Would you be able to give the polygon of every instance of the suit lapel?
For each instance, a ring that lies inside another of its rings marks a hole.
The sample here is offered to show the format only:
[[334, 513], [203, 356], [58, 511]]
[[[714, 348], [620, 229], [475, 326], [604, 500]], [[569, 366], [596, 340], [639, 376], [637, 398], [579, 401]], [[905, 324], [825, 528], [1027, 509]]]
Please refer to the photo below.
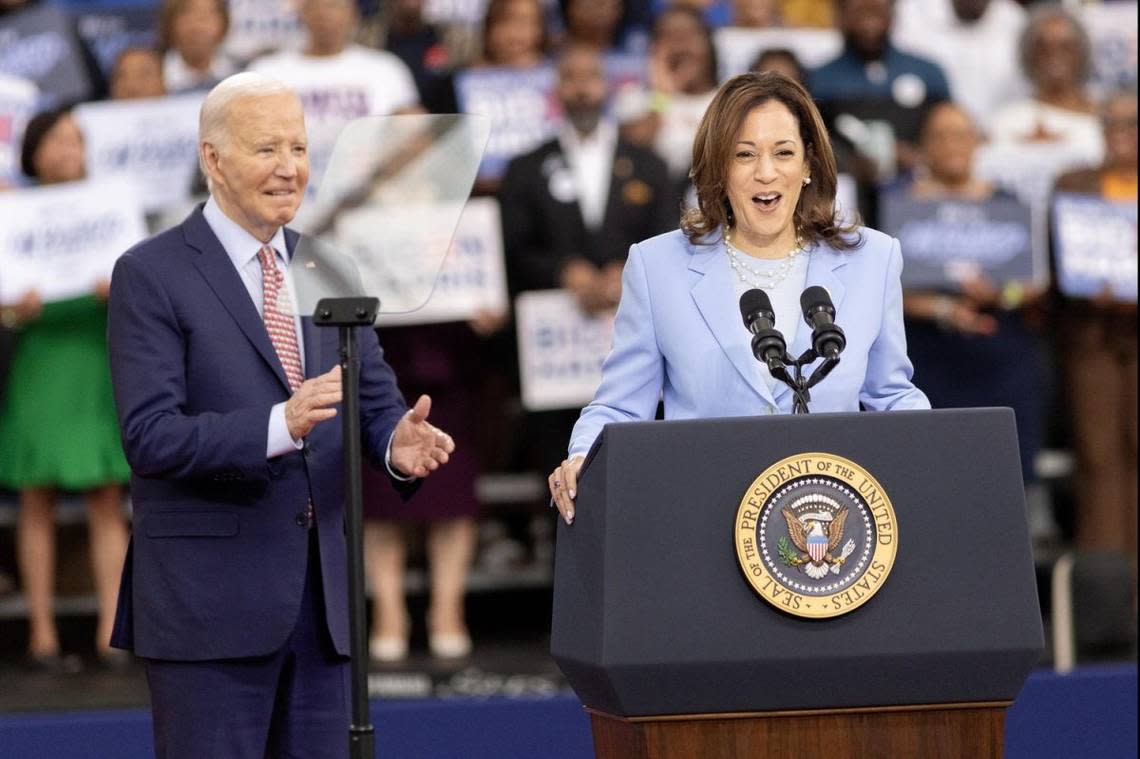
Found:
[[[818, 286], [824, 287], [829, 293], [836, 311], [838, 322], [842, 314], [841, 307], [845, 294], [845, 287], [836, 272], [846, 265], [848, 253], [841, 253], [821, 243], [811, 250], [805, 282], [805, 287]], [[789, 352], [795, 359], [811, 347], [811, 329], [799, 315], [800, 322], [796, 331], [796, 336], [789, 348]], [[781, 383], [777, 389], [775, 400], [782, 405], [791, 393], [791, 389]], [[805, 375], [810, 376], [810, 371], [805, 367]]]
[[770, 405], [775, 405], [775, 401], [767, 385], [761, 378], [756, 359], [752, 354], [749, 334], [743, 325], [734, 295], [735, 291], [728, 266], [715, 265], [719, 257], [724, 255], [723, 240], [711, 245], [697, 246], [688, 268], [702, 276], [691, 289], [691, 295], [706, 324], [732, 364], [751, 388]]
[[194, 264], [217, 296], [223, 307], [231, 316], [254, 348], [275, 374], [285, 390], [289, 390], [288, 381], [268, 335], [265, 325], [236, 269], [206, 221], [200, 207], [186, 220], [183, 228], [186, 242], [201, 253], [193, 259]]
[[[544, 193], [550, 198], [554, 216], [562, 219], [562, 225], [555, 222], [550, 225], [552, 230], [562, 229], [568, 233], [571, 239], [585, 243], [588, 238], [588, 232], [581, 209], [579, 191], [567, 158], [558, 139], [549, 144], [549, 149], [542, 157], [540, 164], [540, 173]], [[572, 192], [572, 197], [565, 195], [567, 191]]]
[[[621, 196], [623, 184], [636, 174], [632, 158], [626, 153], [620, 140], [618, 140], [614, 153], [610, 169], [609, 184], [606, 204], [600, 228], [603, 234], [607, 236], [618, 233], [611, 226], [617, 226], [622, 213], [623, 200]], [[628, 174], [622, 167], [629, 167]], [[619, 171], [627, 176], [618, 176]]]

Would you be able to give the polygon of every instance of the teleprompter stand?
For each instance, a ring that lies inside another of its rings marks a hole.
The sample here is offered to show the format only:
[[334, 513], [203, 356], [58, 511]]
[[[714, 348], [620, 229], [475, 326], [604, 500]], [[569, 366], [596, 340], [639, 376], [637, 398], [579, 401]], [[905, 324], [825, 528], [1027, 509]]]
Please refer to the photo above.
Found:
[[319, 327], [337, 327], [339, 331], [339, 361], [342, 372], [344, 474], [346, 494], [346, 529], [348, 568], [352, 703], [349, 731], [349, 759], [375, 759], [375, 737], [368, 710], [367, 669], [367, 627], [362, 538], [362, 489], [361, 474], [362, 456], [359, 397], [360, 367], [355, 331], [358, 327], [371, 328], [379, 312], [379, 299], [369, 297], [323, 298], [317, 304], [313, 321]]

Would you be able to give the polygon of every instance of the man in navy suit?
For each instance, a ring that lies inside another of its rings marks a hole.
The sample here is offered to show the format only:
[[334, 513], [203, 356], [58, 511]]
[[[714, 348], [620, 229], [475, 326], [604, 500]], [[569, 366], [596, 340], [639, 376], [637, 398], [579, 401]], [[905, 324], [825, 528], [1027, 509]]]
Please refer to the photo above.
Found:
[[[337, 333], [316, 328], [292, 306], [290, 264], [299, 236], [284, 227], [299, 209], [309, 174], [303, 108], [295, 93], [275, 81], [249, 73], [232, 76], [213, 89], [202, 106], [198, 151], [212, 196], [180, 225], [136, 246], [121, 257], [114, 270], [109, 309], [109, 336], [113, 381], [125, 452], [132, 468], [133, 534], [120, 593], [113, 645], [134, 650], [146, 663], [154, 716], [156, 751], [159, 757], [344, 757], [347, 744], [349, 651]], [[455, 444], [427, 421], [431, 400], [424, 395], [408, 410], [372, 330], [360, 330], [362, 431], [365, 451], [404, 491], [446, 462]]]

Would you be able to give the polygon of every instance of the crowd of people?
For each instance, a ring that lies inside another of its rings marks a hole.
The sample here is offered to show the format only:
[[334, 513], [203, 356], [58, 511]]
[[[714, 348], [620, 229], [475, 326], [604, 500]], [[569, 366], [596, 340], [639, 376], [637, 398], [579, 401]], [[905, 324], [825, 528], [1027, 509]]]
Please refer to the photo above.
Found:
[[[498, 201], [508, 291], [563, 290], [589, 315], [606, 317], [621, 299], [621, 275], [630, 245], [679, 227], [682, 209], [697, 202], [690, 175], [696, 127], [740, 54], [730, 30], [752, 30], [763, 44], [748, 52], [748, 69], [778, 71], [805, 85], [819, 107], [837, 152], [841, 203], [867, 225], [884, 229], [885, 209], [905, 201], [1016, 202], [1030, 208], [1041, 231], [1055, 191], [1135, 204], [1137, 193], [1136, 59], [1118, 82], [1094, 81], [1090, 36], [1070, 4], [985, 0], [507, 0], [450, 4], [419, 0], [301, 0], [297, 4], [216, 0], [157, 0], [115, 45], [93, 45], [65, 9], [82, 4], [0, 0], [0, 39], [18, 41], [20, 30], [56, 29], [70, 57], [49, 70], [15, 54], [0, 53], [0, 139], [8, 131], [11, 167], [0, 152], [0, 188], [10, 192], [83, 180], [89, 164], [77, 108], [80, 102], [166, 98], [205, 91], [230, 74], [247, 69], [281, 80], [301, 94], [317, 180], [342, 127], [357, 116], [478, 111], [469, 89], [475, 72], [549, 72], [541, 134], [499, 151], [500, 169], [480, 171], [473, 194]], [[1035, 234], [1035, 271], [1001, 279], [977, 266], [949, 267], [940, 282], [904, 283], [905, 330], [916, 382], [935, 408], [999, 405], [1015, 408], [1034, 537], [1136, 556], [1137, 328], [1135, 292], [1064, 293], [1051, 277], [1049, 234]], [[384, 662], [406, 658], [411, 626], [403, 587], [413, 527], [423, 525], [430, 582], [427, 627], [433, 655], [464, 657], [472, 648], [464, 617], [465, 580], [478, 553], [492, 556], [513, 541], [549, 541], [553, 514], [541, 500], [523, 517], [482, 512], [475, 484], [483, 471], [549, 472], [563, 459], [580, 407], [529, 411], [519, 402], [518, 347], [509, 307], [476, 312], [467, 322], [383, 328], [379, 339], [409, 401], [430, 392], [434, 418], [458, 443], [450, 465], [424, 485], [410, 508], [379, 473], [365, 472], [365, 544], [374, 599], [370, 654]], [[52, 611], [56, 559], [53, 509], [59, 491], [83, 492], [88, 508], [94, 585], [100, 605], [95, 651], [108, 667], [122, 663], [108, 642], [128, 528], [121, 506], [129, 473], [118, 442], [106, 355], [106, 281], [80, 297], [47, 302], [33, 289], [0, 305], [0, 487], [19, 495], [14, 557], [0, 556], [0, 572], [16, 573], [29, 610], [29, 663], [50, 671], [72, 671], [78, 662], [62, 653]], [[1054, 513], [1037, 477], [1036, 456], [1048, 445], [1072, 449], [1075, 464], [1072, 518]], [[278, 9], [270, 34], [234, 42], [252, 26], [234, 26], [238, 8]], [[511, 112], [491, 128], [511, 131]], [[83, 76], [57, 76], [59, 66]], [[185, 196], [202, 193], [201, 179]]]

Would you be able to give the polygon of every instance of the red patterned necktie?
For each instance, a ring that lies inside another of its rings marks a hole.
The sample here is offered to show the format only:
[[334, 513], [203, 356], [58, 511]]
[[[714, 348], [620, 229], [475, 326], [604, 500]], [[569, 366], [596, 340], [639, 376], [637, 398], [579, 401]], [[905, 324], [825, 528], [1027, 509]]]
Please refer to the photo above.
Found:
[[[263, 318], [272, 344], [283, 367], [291, 389], [295, 392], [304, 380], [292, 306], [283, 273], [275, 264], [275, 251], [269, 246], [263, 246], [259, 251], [258, 256], [262, 272], [263, 296]], [[305, 524], [310, 527], [316, 521], [313, 505], [310, 499], [305, 512]], [[284, 310], [278, 307], [279, 302], [284, 305]]]
[[[283, 367], [291, 389], [295, 392], [304, 380], [300, 353], [297, 340], [294, 317], [283, 272], [275, 265], [275, 251], [269, 246], [263, 246], [260, 250], [258, 256], [262, 271], [263, 295], [263, 318], [270, 338], [276, 353]], [[283, 305], [283, 309], [278, 306], [279, 302]]]

